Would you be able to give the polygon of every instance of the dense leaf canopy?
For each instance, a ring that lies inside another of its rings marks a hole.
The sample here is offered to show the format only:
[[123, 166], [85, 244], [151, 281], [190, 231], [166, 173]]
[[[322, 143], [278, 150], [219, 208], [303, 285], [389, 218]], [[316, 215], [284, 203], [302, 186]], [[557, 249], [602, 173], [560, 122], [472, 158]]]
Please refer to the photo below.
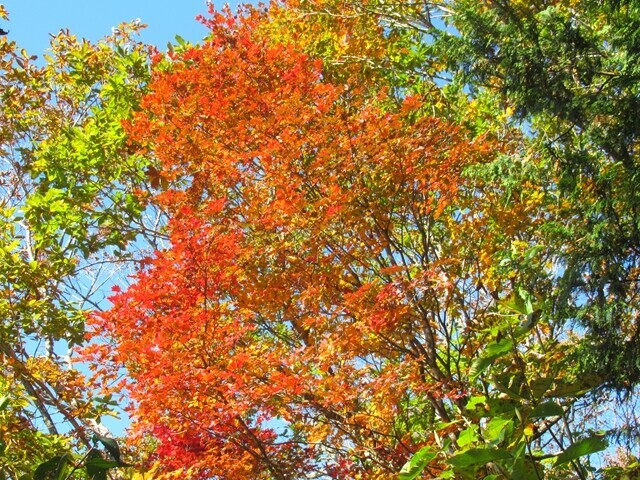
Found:
[[[638, 304], [639, 243], [638, 142], [640, 7], [635, 1], [556, 0], [545, 2], [451, 0], [433, 3], [329, 0], [283, 0], [266, 6], [216, 11], [201, 19], [211, 32], [196, 46], [178, 37], [165, 53], [133, 40], [140, 25], [123, 25], [114, 36], [92, 45], [63, 31], [53, 39], [50, 53], [41, 64], [4, 37], [0, 38], [2, 98], [0, 114], [0, 283], [0, 479], [163, 478], [275, 480], [302, 479], [609, 479], [637, 476], [637, 391], [640, 378]], [[121, 402], [132, 419], [126, 438], [114, 439], [99, 422]], [[62, 355], [73, 346], [90, 377], [77, 370]]]

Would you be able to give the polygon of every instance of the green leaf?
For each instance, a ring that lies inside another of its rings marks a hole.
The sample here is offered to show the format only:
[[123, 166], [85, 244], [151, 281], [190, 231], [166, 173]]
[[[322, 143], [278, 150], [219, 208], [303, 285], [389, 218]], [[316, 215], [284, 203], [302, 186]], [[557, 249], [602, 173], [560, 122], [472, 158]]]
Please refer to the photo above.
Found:
[[113, 458], [117, 462], [123, 465], [121, 461], [119, 447], [117, 443], [114, 439], [102, 436], [98, 434], [94, 434], [93, 438], [94, 442], [100, 442], [104, 446], [107, 451]]
[[[36, 469], [33, 476], [33, 480], [49, 480], [54, 477], [57, 480], [61, 480], [64, 478], [69, 460], [68, 455], [63, 455], [54, 457], [40, 464]], [[53, 476], [49, 474], [53, 473]]]
[[[470, 397], [465, 407], [466, 410], [475, 410], [479, 408], [483, 408], [487, 401], [487, 397], [483, 395], [477, 395], [479, 396], [474, 396]], [[450, 425], [454, 422], [449, 422]]]
[[472, 418], [476, 418], [495, 417], [510, 413], [515, 414], [516, 402], [509, 398], [488, 398], [482, 396], [471, 399], [467, 405], [467, 414]]
[[99, 457], [95, 457], [90, 459], [85, 463], [85, 467], [89, 467], [97, 469], [109, 469], [121, 467], [125, 466], [129, 466], [129, 465], [119, 462], [113, 460], [109, 460]]
[[564, 410], [561, 406], [554, 402], [546, 402], [536, 406], [530, 413], [529, 416], [531, 418], [544, 418], [549, 417], [560, 416], [564, 414]]
[[599, 375], [587, 375], [574, 382], [566, 382], [561, 380], [557, 380], [554, 385], [554, 387], [548, 394], [548, 396], [557, 398], [562, 397], [575, 397], [580, 396], [588, 392], [602, 383], [603, 377]]
[[107, 480], [107, 473], [110, 468], [105, 468], [101, 466], [101, 461], [105, 461], [97, 450], [93, 449], [89, 452], [87, 461], [85, 462], [85, 466], [88, 476], [90, 480]]
[[519, 480], [539, 480], [543, 478], [542, 468], [537, 466], [534, 462], [528, 459], [522, 457], [517, 459], [514, 463], [513, 468], [513, 473], [511, 478]]
[[473, 448], [453, 456], [448, 461], [452, 466], [463, 469], [471, 466], [480, 465], [484, 465], [492, 461], [502, 459], [510, 458], [512, 457], [511, 453], [503, 449], [483, 448]]
[[554, 382], [555, 378], [552, 376], [545, 377], [543, 376], [537, 378], [530, 381], [529, 386], [531, 393], [534, 399], [540, 399], [547, 392]]
[[590, 455], [608, 448], [608, 442], [604, 437], [595, 435], [578, 441], [569, 446], [564, 452], [557, 457], [555, 464], [557, 466], [571, 461], [583, 456]]
[[531, 296], [529, 292], [521, 288], [518, 289], [518, 294], [521, 300], [522, 300], [521, 313], [528, 315], [532, 314], [534, 310]]
[[512, 350], [513, 346], [513, 342], [506, 338], [499, 341], [489, 343], [480, 357], [473, 362], [470, 371], [470, 376], [472, 380], [476, 380], [497, 358]]
[[490, 383], [501, 393], [519, 402], [526, 399], [521, 395], [527, 393], [521, 391], [523, 383], [522, 377], [519, 373], [515, 375], [510, 375], [498, 377], [494, 375], [490, 377]]
[[431, 460], [436, 457], [437, 453], [429, 446], [425, 446], [412, 456], [410, 460], [404, 465], [399, 474], [399, 480], [412, 480], [417, 478]]
[[455, 477], [455, 472], [452, 470], [454, 469], [450, 469], [440, 472], [439, 476], [438, 478], [443, 480], [454, 479]]
[[503, 433], [506, 428], [513, 424], [513, 420], [509, 419], [496, 417], [491, 419], [487, 425], [484, 432], [483, 437], [489, 442], [500, 440], [504, 437]]
[[525, 265], [530, 263], [532, 259], [536, 257], [539, 252], [544, 251], [545, 247], [541, 245], [535, 245], [527, 250], [524, 254], [523, 262]]
[[513, 342], [508, 339], [503, 339], [496, 342], [492, 342], [485, 347], [484, 355], [489, 357], [496, 358], [507, 352], [511, 350], [513, 346]]
[[471, 426], [460, 432], [460, 433], [457, 439], [457, 443], [459, 447], [464, 447], [468, 445], [477, 441], [478, 437], [475, 426]]

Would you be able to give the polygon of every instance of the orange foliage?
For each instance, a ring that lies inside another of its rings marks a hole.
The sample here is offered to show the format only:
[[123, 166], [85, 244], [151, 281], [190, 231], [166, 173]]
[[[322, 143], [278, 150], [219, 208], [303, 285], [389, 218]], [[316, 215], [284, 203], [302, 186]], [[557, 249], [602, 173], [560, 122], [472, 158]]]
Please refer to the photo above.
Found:
[[261, 15], [254, 12], [240, 19], [217, 14], [208, 24], [212, 33], [206, 44], [160, 62], [143, 109], [128, 128], [135, 141], [158, 160], [158, 171], [166, 187], [155, 200], [170, 213], [170, 248], [155, 255], [130, 288], [113, 296], [114, 308], [91, 319], [95, 334], [113, 340], [112, 350], [96, 349], [93, 357], [127, 367], [136, 433], [157, 438], [157, 454], [168, 472], [192, 478], [291, 479], [316, 471], [334, 478], [391, 478], [423, 439], [416, 439], [404, 422], [422, 395], [443, 416], [442, 401], [461, 395], [455, 380], [435, 354], [441, 341], [432, 315], [439, 297], [450, 291], [436, 272], [439, 252], [430, 242], [433, 227], [455, 197], [464, 167], [490, 158], [494, 147], [481, 139], [471, 141], [459, 129], [433, 117], [414, 118], [420, 103], [410, 97], [398, 111], [386, 111], [378, 106], [388, 93], [382, 88], [374, 99], [362, 76], [336, 85], [323, 78], [323, 65], [289, 45], [280, 45], [260, 36]]

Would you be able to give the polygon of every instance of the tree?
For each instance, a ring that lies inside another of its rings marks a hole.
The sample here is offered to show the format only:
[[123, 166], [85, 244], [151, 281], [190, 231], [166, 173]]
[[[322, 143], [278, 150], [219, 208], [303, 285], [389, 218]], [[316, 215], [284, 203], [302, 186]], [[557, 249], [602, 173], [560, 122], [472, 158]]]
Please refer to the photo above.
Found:
[[[490, 160], [499, 146], [484, 138], [472, 139], [462, 129], [432, 117], [419, 115], [420, 103], [409, 97], [397, 108], [384, 109], [389, 88], [368, 84], [366, 76], [358, 75], [333, 83], [324, 77], [322, 64], [292, 46], [263, 37], [264, 14], [252, 10], [241, 18], [219, 14], [207, 23], [212, 31], [206, 43], [159, 61], [150, 90], [129, 129], [132, 139], [158, 160], [159, 176], [166, 189], [154, 199], [169, 212], [170, 248], [155, 254], [130, 288], [113, 296], [114, 308], [92, 318], [96, 336], [110, 338], [113, 345], [96, 345], [88, 353], [115, 376], [123, 365], [128, 371], [127, 394], [133, 401], [137, 436], [150, 435], [158, 441], [157, 457], [168, 472], [200, 478], [301, 478], [323, 475], [335, 478], [386, 478], [398, 471], [418, 443], [435, 442], [428, 429], [437, 421], [451, 422], [451, 409], [464, 403], [467, 350], [477, 348], [459, 308], [469, 313], [485, 308], [477, 297], [460, 299], [450, 277], [471, 269], [445, 257], [451, 242], [444, 220], [461, 185], [463, 168]], [[461, 280], [461, 288], [472, 289], [471, 282]], [[446, 468], [434, 462], [432, 472]], [[432, 411], [431, 421], [420, 414]]]
[[599, 372], [607, 386], [631, 392], [639, 381], [637, 308], [638, 288], [638, 238], [637, 143], [640, 132], [636, 112], [638, 108], [638, 38], [640, 11], [636, 2], [554, 2], [526, 5], [520, 3], [494, 2], [487, 4], [459, 1], [452, 4], [452, 21], [461, 36], [445, 35], [441, 47], [448, 50], [449, 68], [462, 73], [460, 81], [476, 91], [489, 91], [512, 108], [514, 118], [525, 122], [535, 150], [545, 156], [540, 183], [552, 184], [558, 198], [560, 223], [548, 222], [541, 240], [552, 248], [564, 273], [557, 279], [553, 313], [560, 319], [578, 321], [588, 330], [579, 359], [585, 372]]
[[[145, 184], [145, 160], [128, 153], [121, 121], [130, 116], [147, 84], [149, 50], [132, 39], [141, 25], [122, 25], [118, 34], [93, 45], [64, 31], [53, 37], [50, 51], [42, 63], [5, 37], [0, 40], [0, 81], [3, 100], [0, 104], [0, 315], [2, 319], [0, 331], [0, 478], [29, 478], [38, 471], [41, 479], [47, 469], [71, 472], [72, 449], [97, 454], [92, 441], [92, 429], [102, 416], [112, 413], [111, 399], [95, 396], [86, 378], [64, 358], [67, 350], [84, 342], [84, 313], [102, 302], [100, 288], [123, 268], [125, 260], [134, 257], [123, 249], [137, 235], [145, 232], [142, 222], [144, 202], [134, 191]], [[0, 16], [7, 20], [7, 12], [0, 7]]]
[[[526, 5], [506, 6], [507, 17], [495, 18], [501, 4], [450, 3], [436, 6], [454, 17], [460, 38], [434, 26], [432, 13], [413, 3], [319, 1], [285, 2], [262, 11], [216, 14], [207, 23], [212, 33], [201, 47], [182, 45], [165, 57], [157, 55], [150, 92], [127, 127], [132, 149], [155, 160], [151, 178], [161, 192], [152, 200], [167, 212], [170, 247], [151, 256], [129, 289], [115, 292], [113, 309], [93, 316], [94, 337], [110, 341], [87, 349], [105, 385], [127, 370], [121, 385], [132, 400], [137, 439], [156, 445], [153, 454], [166, 475], [200, 478], [387, 478], [400, 471], [400, 478], [588, 478], [594, 471], [587, 457], [608, 447], [596, 423], [586, 423], [598, 405], [590, 393], [635, 385], [620, 362], [587, 374], [580, 362], [598, 332], [586, 316], [617, 304], [614, 327], [607, 342], [623, 336], [632, 350], [635, 306], [632, 290], [613, 292], [603, 273], [613, 265], [593, 241], [617, 215], [626, 222], [630, 183], [618, 176], [622, 167], [600, 139], [614, 139], [615, 122], [601, 122], [597, 97], [581, 115], [597, 123], [600, 134], [577, 124], [575, 140], [553, 139], [551, 147], [586, 152], [578, 164], [560, 161], [544, 143], [556, 125], [546, 116], [553, 105], [565, 127], [575, 120], [564, 115], [585, 99], [537, 101], [534, 86], [511, 87], [523, 79], [517, 63], [540, 62], [534, 73], [549, 75], [559, 93], [584, 72], [560, 76], [528, 41], [530, 32], [543, 32], [552, 56], [572, 52], [551, 38], [576, 5], [557, 4], [530, 18]], [[618, 237], [627, 257], [616, 265], [634, 270], [633, 240]], [[512, 61], [518, 44], [506, 42], [523, 28], [524, 60]], [[519, 129], [514, 114], [533, 123]], [[504, 38], [486, 32], [497, 24]], [[586, 330], [571, 327], [579, 318]]]
[[[637, 98], [637, 4], [633, 2], [471, 2], [463, 1], [424, 3], [367, 1], [343, 10], [343, 2], [292, 2], [309, 17], [375, 15], [387, 30], [413, 31], [415, 46], [408, 51], [425, 53], [421, 61], [393, 65], [404, 77], [423, 78], [426, 84], [441, 86], [439, 94], [430, 89], [424, 103], [450, 118], [456, 118], [475, 131], [505, 135], [514, 147], [509, 156], [472, 173], [484, 192], [492, 194], [468, 207], [476, 217], [468, 234], [469, 248], [477, 253], [488, 275], [482, 281], [499, 301], [506, 302], [521, 290], [544, 305], [540, 313], [556, 333], [575, 340], [564, 346], [569, 357], [563, 367], [566, 372], [587, 379], [589, 394], [575, 423], [576, 430], [603, 429], [613, 441], [632, 442], [639, 426], [633, 416], [617, 425], [591, 424], [589, 419], [610, 417], [633, 406], [637, 393], [637, 194], [636, 190]], [[494, 120], [511, 118], [510, 125]]]

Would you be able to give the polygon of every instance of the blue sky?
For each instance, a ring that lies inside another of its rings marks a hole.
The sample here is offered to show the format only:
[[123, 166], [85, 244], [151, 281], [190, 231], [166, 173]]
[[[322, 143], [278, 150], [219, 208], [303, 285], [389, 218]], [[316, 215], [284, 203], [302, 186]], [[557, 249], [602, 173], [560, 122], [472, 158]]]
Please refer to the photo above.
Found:
[[[55, 33], [64, 28], [69, 28], [71, 32], [81, 38], [96, 40], [111, 33], [111, 28], [124, 21], [130, 21], [138, 18], [148, 26], [142, 36], [143, 41], [154, 44], [161, 50], [166, 50], [167, 42], [174, 40], [176, 33], [189, 41], [200, 41], [206, 33], [206, 29], [195, 20], [196, 15], [206, 13], [207, 8], [204, 0], [107, 0], [103, 1], [65, 0], [4, 0], [2, 3], [9, 12], [9, 22], [0, 20], [0, 28], [10, 31], [9, 38], [16, 41], [20, 47], [25, 48], [30, 54], [41, 56], [49, 44], [49, 33]], [[213, 2], [216, 8], [222, 8], [225, 2], [218, 0]], [[229, 2], [233, 7], [238, 2]]]

